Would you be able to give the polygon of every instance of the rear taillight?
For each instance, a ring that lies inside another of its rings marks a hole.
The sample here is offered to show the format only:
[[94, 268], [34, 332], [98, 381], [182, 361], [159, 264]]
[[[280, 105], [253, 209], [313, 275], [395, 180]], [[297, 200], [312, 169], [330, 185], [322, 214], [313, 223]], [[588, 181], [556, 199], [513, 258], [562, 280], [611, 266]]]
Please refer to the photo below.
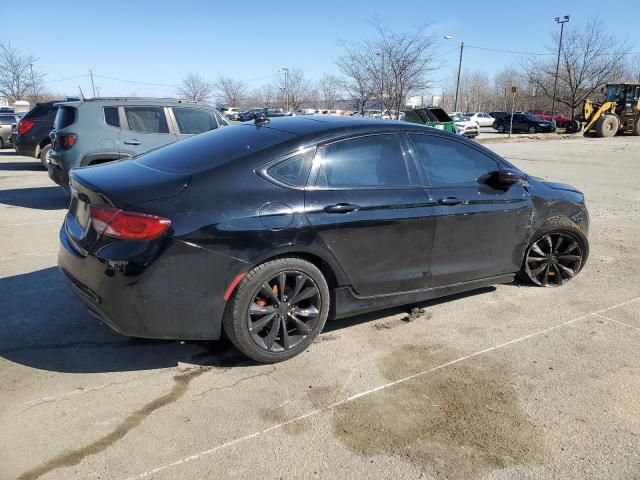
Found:
[[109, 207], [90, 205], [91, 221], [94, 228], [98, 233], [114, 238], [130, 240], [150, 240], [159, 237], [168, 230], [171, 224], [170, 220], [162, 217], [146, 214], [128, 211]]
[[18, 134], [24, 134], [28, 132], [34, 126], [34, 122], [32, 120], [26, 119], [22, 119], [24, 120], [20, 120], [18, 127]]
[[62, 134], [64, 135], [60, 135], [60, 146], [65, 150], [69, 149], [75, 145], [77, 138], [75, 134]]

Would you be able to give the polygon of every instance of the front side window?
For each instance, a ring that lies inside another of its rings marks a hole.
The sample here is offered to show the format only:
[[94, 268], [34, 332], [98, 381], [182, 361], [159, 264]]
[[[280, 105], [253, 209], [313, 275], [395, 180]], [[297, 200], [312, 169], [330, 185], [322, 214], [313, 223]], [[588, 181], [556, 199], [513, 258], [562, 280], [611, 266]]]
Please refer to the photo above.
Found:
[[168, 125], [166, 119], [163, 107], [150, 107], [124, 107], [125, 114], [130, 130], [143, 133], [169, 133]]
[[279, 181], [294, 186], [303, 186], [306, 184], [315, 150], [313, 149], [309, 151], [289, 158], [269, 168], [268, 173], [270, 176]]
[[396, 135], [373, 135], [337, 142], [325, 146], [323, 151], [322, 162], [318, 175], [317, 185], [328, 187], [376, 187], [409, 186], [410, 182], [403, 152], [399, 139]]
[[208, 110], [192, 108], [173, 108], [173, 111], [179, 130], [181, 134], [197, 134], [212, 130], [218, 127], [212, 111]]
[[479, 179], [499, 169], [497, 162], [478, 150], [456, 141], [427, 135], [411, 134], [410, 136], [418, 156], [428, 175], [432, 185], [437, 186], [473, 184], [477, 184]]

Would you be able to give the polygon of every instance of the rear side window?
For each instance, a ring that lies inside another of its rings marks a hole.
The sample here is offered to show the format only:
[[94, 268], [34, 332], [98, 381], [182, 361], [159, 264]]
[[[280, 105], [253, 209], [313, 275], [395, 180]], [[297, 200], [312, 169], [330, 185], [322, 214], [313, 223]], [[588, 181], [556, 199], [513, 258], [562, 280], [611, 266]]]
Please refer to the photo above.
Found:
[[499, 169], [497, 162], [480, 151], [461, 143], [451, 140], [428, 135], [412, 134], [411, 139], [416, 149], [418, 156], [428, 175], [432, 185], [437, 186], [469, 184], [477, 184], [479, 178]]
[[317, 186], [332, 187], [373, 187], [396, 186], [409, 186], [410, 182], [402, 149], [399, 139], [396, 135], [371, 135], [330, 144], [324, 147], [321, 165], [317, 181]]
[[120, 128], [120, 124], [118, 112], [118, 107], [114, 106], [110, 106], [108, 107], [104, 107], [104, 113], [105, 123], [112, 126]]
[[60, 106], [57, 111], [54, 122], [54, 130], [60, 130], [66, 128], [75, 122], [76, 113], [76, 109], [73, 107], [64, 106]]
[[0, 115], [0, 125], [10, 125], [17, 122], [16, 121], [15, 116], [12, 116]]
[[315, 153], [315, 148], [309, 151], [289, 158], [269, 168], [268, 173], [270, 176], [279, 181], [292, 186], [303, 186], [306, 184], [313, 157]]
[[125, 114], [130, 130], [143, 133], [159, 133], [164, 134], [169, 133], [168, 125], [163, 107], [150, 107], [124, 107]]
[[173, 111], [179, 130], [181, 134], [199, 134], [217, 128], [217, 124], [212, 111], [193, 108], [173, 108]]

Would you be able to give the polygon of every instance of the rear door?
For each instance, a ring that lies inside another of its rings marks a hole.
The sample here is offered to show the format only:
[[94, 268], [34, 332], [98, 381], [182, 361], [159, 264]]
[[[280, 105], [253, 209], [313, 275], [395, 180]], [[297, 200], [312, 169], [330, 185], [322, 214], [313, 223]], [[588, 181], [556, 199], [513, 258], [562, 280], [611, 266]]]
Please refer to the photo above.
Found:
[[177, 141], [177, 136], [174, 132], [168, 116], [168, 108], [160, 106], [121, 106], [119, 142], [119, 150], [122, 157], [132, 157], [148, 151]]
[[182, 107], [172, 107], [170, 110], [171, 116], [178, 139], [183, 139], [198, 134], [218, 128], [219, 126], [217, 118], [212, 110], [202, 108]]
[[316, 181], [305, 191], [305, 208], [308, 219], [327, 248], [342, 267], [356, 292], [364, 297], [427, 288], [429, 281], [429, 262], [435, 226], [434, 207], [428, 200], [424, 190], [419, 185], [416, 166], [403, 147], [401, 136], [394, 134], [375, 134], [355, 137], [330, 143], [319, 148], [310, 178]]
[[529, 234], [532, 203], [530, 196], [523, 185], [517, 184], [507, 188], [498, 188], [488, 180], [501, 166], [498, 161], [482, 151], [460, 141], [428, 134], [410, 134], [410, 138], [429, 181], [426, 189], [436, 204], [436, 230], [431, 259], [432, 286], [439, 286], [515, 272], [519, 270]]

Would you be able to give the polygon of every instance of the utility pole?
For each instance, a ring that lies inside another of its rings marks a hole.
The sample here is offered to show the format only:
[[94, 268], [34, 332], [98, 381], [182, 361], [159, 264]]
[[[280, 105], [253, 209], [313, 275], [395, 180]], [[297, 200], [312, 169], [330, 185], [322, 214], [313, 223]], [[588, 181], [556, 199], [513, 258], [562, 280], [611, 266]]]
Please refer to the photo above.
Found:
[[561, 25], [561, 29], [559, 41], [557, 60], [552, 101], [552, 106], [551, 121], [555, 124], [556, 123], [554, 119], [555, 113], [555, 104], [557, 92], [557, 84], [559, 71], [559, 67], [561, 51], [563, 35], [563, 29], [565, 23], [569, 22], [570, 19], [570, 15], [565, 15], [562, 19], [559, 17], [555, 17], [555, 22]]
[[91, 81], [92, 88], [93, 94], [94, 99], [96, 96], [96, 91], [95, 87], [94, 82], [92, 71], [90, 68], [89, 70]]
[[34, 102], [37, 102], [37, 97], [35, 84], [33, 70], [33, 64], [29, 62], [30, 70], [32, 85], [32, 89], [34, 100]]
[[[457, 75], [456, 87], [456, 91], [454, 105], [454, 111], [458, 112], [458, 105], [459, 91], [461, 72], [462, 59], [463, 57], [464, 42], [460, 40], [460, 48], [459, 63]], [[446, 35], [443, 37], [447, 40], [451, 40], [456, 39], [450, 35]]]

